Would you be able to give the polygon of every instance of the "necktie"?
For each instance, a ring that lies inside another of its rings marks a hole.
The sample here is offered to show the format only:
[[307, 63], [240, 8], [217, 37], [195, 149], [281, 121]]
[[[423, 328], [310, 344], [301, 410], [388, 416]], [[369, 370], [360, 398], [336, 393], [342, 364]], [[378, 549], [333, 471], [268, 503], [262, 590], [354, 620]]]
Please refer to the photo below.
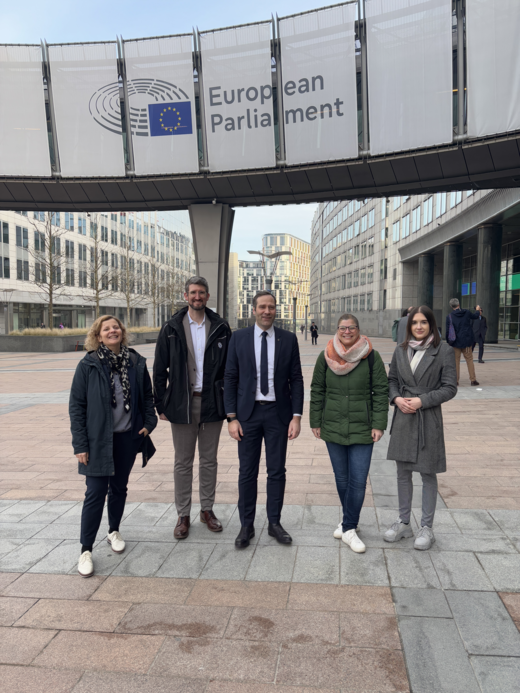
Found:
[[267, 337], [268, 332], [264, 331], [262, 334], [261, 355], [260, 364], [260, 387], [261, 393], [265, 396], [269, 393], [268, 374], [268, 360]]

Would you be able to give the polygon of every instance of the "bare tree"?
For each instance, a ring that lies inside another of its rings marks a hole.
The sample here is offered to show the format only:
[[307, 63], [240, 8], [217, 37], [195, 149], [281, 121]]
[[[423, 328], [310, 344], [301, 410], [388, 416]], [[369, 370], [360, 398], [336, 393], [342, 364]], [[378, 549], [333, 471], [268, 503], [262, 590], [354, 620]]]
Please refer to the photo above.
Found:
[[161, 264], [153, 257], [145, 262], [144, 273], [144, 289], [145, 293], [152, 305], [153, 319], [153, 327], [157, 327], [157, 312], [158, 306], [162, 305], [165, 301], [165, 271], [161, 268]]
[[46, 212], [38, 213], [38, 219], [30, 220], [34, 233], [34, 242], [30, 243], [30, 239], [23, 239], [23, 243], [27, 242], [28, 253], [34, 260], [34, 267], [32, 271], [32, 279], [37, 289], [35, 293], [42, 297], [45, 304], [47, 304], [49, 317], [49, 327], [53, 328], [53, 315], [55, 299], [69, 295], [68, 287], [64, 282], [66, 261], [64, 244], [61, 239], [67, 231], [56, 224], [57, 219], [55, 213]]
[[97, 214], [87, 214], [90, 218], [90, 236], [93, 242], [90, 246], [89, 251], [90, 255], [87, 259], [88, 275], [86, 279], [86, 286], [82, 286], [82, 297], [84, 301], [95, 304], [96, 319], [100, 314], [100, 302], [118, 293], [118, 267], [114, 265], [114, 260], [118, 265], [117, 254], [110, 252], [111, 247], [108, 243], [108, 227], [102, 224], [103, 218]]
[[128, 236], [123, 245], [123, 252], [120, 257], [119, 277], [119, 290], [124, 296], [126, 303], [126, 323], [127, 327], [131, 327], [131, 309], [139, 306], [147, 302], [147, 298], [144, 293], [143, 276], [143, 263], [139, 256], [136, 256], [133, 237]]
[[166, 304], [169, 308], [171, 314], [173, 314], [179, 310], [185, 303], [184, 296], [185, 277], [179, 271], [169, 270], [166, 273], [166, 278], [164, 290]]

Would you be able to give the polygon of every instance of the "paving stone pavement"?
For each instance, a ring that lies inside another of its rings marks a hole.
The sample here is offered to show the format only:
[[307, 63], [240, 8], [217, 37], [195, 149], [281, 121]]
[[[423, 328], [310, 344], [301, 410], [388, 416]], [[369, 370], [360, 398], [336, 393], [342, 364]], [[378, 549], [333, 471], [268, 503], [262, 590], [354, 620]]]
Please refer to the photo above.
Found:
[[[301, 437], [289, 445], [287, 494], [282, 521], [293, 537], [293, 546], [281, 546], [268, 536], [261, 480], [255, 537], [249, 549], [238, 553], [232, 544], [240, 526], [236, 508], [237, 453], [235, 443], [222, 431], [216, 513], [225, 527], [215, 535], [197, 520], [199, 496], [194, 492], [190, 538], [178, 543], [172, 537], [177, 514], [173, 505], [172, 444], [166, 425], [152, 434], [158, 451], [145, 470], [136, 464], [130, 480], [129, 495], [121, 530], [128, 544], [124, 554], [116, 555], [105, 541], [106, 516], [93, 548], [97, 575], [86, 581], [77, 575], [78, 539], [84, 485], [71, 451], [66, 402], [78, 354], [0, 354], [0, 677], [3, 691], [101, 692], [123, 689], [132, 693], [297, 693], [312, 692], [518, 693], [520, 677], [520, 451], [517, 419], [520, 413], [520, 356], [488, 347], [485, 365], [478, 364], [479, 390], [462, 382], [457, 398], [443, 407], [449, 471], [439, 477], [439, 500], [435, 523], [436, 542], [428, 553], [413, 550], [413, 538], [393, 544], [383, 542], [382, 533], [398, 516], [395, 463], [386, 460], [387, 434], [375, 448], [366, 499], [358, 529], [368, 551], [359, 556], [331, 535], [341, 516], [327, 451], [304, 424]], [[301, 341], [305, 381], [308, 385], [319, 349]], [[413, 528], [420, 524], [421, 476], [414, 474]], [[395, 345], [388, 340], [372, 340], [388, 363]], [[153, 346], [142, 346], [138, 348], [152, 363]]]

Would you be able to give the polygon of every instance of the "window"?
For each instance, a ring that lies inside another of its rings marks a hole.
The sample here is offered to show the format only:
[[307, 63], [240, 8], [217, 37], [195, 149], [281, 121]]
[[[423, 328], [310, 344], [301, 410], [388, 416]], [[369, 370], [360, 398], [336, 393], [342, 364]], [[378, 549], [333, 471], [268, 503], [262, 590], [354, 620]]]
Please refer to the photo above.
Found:
[[401, 197], [399, 196], [393, 198], [393, 209], [394, 211], [398, 209], [400, 207], [401, 203]]
[[365, 296], [364, 294], [359, 296], [359, 309], [360, 311], [364, 311], [365, 309]]
[[460, 191], [454, 191], [450, 193], [450, 209], [454, 207], [462, 201], [462, 192]]
[[392, 238], [393, 242], [398, 242], [400, 238], [400, 220], [398, 220], [392, 224]]
[[87, 272], [83, 270], [79, 270], [79, 282], [78, 284], [80, 288], [87, 288]]
[[111, 255], [111, 267], [115, 269], [119, 268], [118, 267], [118, 255], [113, 253]]
[[375, 225], [375, 209], [373, 209], [369, 211], [368, 216], [368, 227], [371, 228]]
[[111, 229], [111, 244], [117, 246], [118, 243], [117, 230], [113, 229]]
[[102, 265], [104, 266], [108, 266], [108, 251], [101, 250], [101, 255]]
[[66, 275], [65, 284], [68, 286], [74, 286], [75, 283], [74, 278], [74, 269], [70, 268], [66, 268]]
[[360, 222], [358, 219], [354, 224], [354, 236], [358, 236], [360, 232]]
[[79, 261], [87, 261], [87, 246], [84, 244], [78, 244], [78, 257]]
[[352, 308], [351, 309], [352, 303], [352, 299], [351, 297], [347, 297], [346, 300], [346, 305], [345, 309], [347, 313], [350, 312], [351, 312]]
[[360, 260], [359, 259], [360, 246], [358, 245], [357, 245], [355, 246], [354, 247], [354, 261]]
[[58, 236], [58, 238], [52, 238], [51, 243], [51, 248], [52, 254], [60, 256], [61, 254], [61, 240]]
[[447, 195], [446, 192], [436, 193], [436, 219], [443, 215], [446, 211], [446, 199]]
[[45, 248], [45, 238], [44, 234], [37, 231], [35, 231], [34, 234], [34, 245], [35, 251], [40, 252], [44, 252]]
[[373, 281], [373, 265], [371, 265], [367, 267], [367, 284], [371, 284]]
[[29, 243], [28, 240], [28, 229], [22, 227], [16, 226], [16, 246], [24, 248], [28, 248]]
[[353, 237], [354, 228], [353, 224], [351, 225], [349, 225], [347, 234], [348, 240], [351, 240]]
[[348, 264], [351, 264], [353, 260], [353, 248], [349, 248], [347, 252], [347, 260]]
[[475, 190], [470, 190], [466, 191], [466, 196], [468, 197], [472, 195], [473, 195], [474, 191]]
[[368, 256], [372, 256], [374, 253], [374, 237], [370, 237], [367, 242], [368, 248]]
[[17, 260], [17, 279], [23, 281], [29, 281], [29, 265], [28, 261]]
[[361, 232], [363, 233], [367, 230], [368, 226], [368, 217], [367, 215], [363, 215], [361, 219]]
[[420, 229], [421, 225], [421, 207], [419, 204], [419, 206], [412, 210], [412, 233], [416, 232]]
[[73, 231], [74, 229], [74, 214], [72, 213], [66, 212], [65, 215], [65, 229]]
[[66, 239], [65, 246], [65, 254], [66, 258], [70, 259], [74, 259], [74, 242], [67, 240]]
[[366, 283], [366, 268], [362, 268], [360, 271], [360, 285], [365, 285]]
[[367, 244], [366, 242], [361, 244], [361, 259], [363, 259], [367, 257]]
[[380, 264], [380, 279], [382, 280], [387, 279], [387, 259], [381, 259]]
[[341, 290], [345, 290], [346, 286], [346, 275], [342, 275], [341, 280]]
[[51, 224], [55, 226], [60, 227], [60, 212], [55, 212], [51, 213]]
[[346, 287], [348, 289], [352, 288], [352, 272], [348, 272], [346, 276], [347, 276]]
[[359, 284], [359, 270], [357, 270], [353, 272], [353, 287], [357, 287]]
[[1, 257], [0, 260], [0, 278], [2, 275], [2, 265], [3, 267], [3, 278], [9, 279], [10, 277], [10, 262], [9, 258], [3, 258], [3, 263]]
[[357, 313], [358, 311], [358, 297], [359, 296], [355, 295], [352, 300], [352, 309], [354, 313]]
[[85, 216], [79, 215], [77, 220], [78, 224], [78, 234], [85, 236], [86, 236], [87, 226], [87, 221]]
[[101, 241], [104, 242], [108, 243], [108, 228], [102, 223], [100, 229], [101, 227]]
[[402, 238], [407, 238], [410, 234], [410, 215], [408, 214], [402, 218]]
[[35, 266], [35, 282], [45, 284], [46, 282], [46, 269], [44, 264], [36, 261]]
[[372, 293], [368, 293], [366, 296], [366, 309], [367, 311], [371, 311], [372, 309]]
[[9, 242], [9, 226], [7, 222], [2, 222], [1, 227], [2, 234], [0, 239], [4, 244], [8, 244]]
[[45, 222], [45, 212], [39, 212], [35, 211], [33, 214], [34, 219], [43, 222]]

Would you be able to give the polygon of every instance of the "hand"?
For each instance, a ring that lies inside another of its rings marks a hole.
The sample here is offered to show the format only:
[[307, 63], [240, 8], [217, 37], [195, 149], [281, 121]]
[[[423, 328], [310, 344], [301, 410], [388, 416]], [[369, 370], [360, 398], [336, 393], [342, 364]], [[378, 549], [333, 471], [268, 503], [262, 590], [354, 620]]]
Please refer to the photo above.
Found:
[[312, 431], [314, 435], [317, 439], [321, 439], [321, 428], [312, 428]]
[[243, 430], [238, 420], [235, 419], [228, 424], [228, 431], [230, 436], [237, 441], [241, 441], [243, 436]]
[[159, 419], [164, 421], [168, 421], [168, 420], [165, 414], [163, 413], [162, 412], [159, 416]]
[[381, 439], [384, 433], [384, 432], [378, 429], [372, 429], [371, 435], [372, 437], [373, 442], [376, 443]]
[[145, 428], [144, 428], [139, 431], [139, 435], [143, 434], [145, 438], [147, 436], [149, 435], [149, 431]]
[[422, 402], [420, 398], [418, 397], [414, 397], [416, 398], [405, 398], [405, 402], [415, 411], [421, 408], [422, 406]]
[[295, 440], [299, 436], [301, 428], [301, 417], [294, 416], [289, 425], [288, 434], [288, 440]]
[[85, 465], [86, 467], [88, 463], [89, 453], [87, 452], [85, 453], [80, 453], [76, 454], [76, 458], [77, 457], [79, 462]]
[[394, 400], [394, 404], [399, 408], [402, 413], [407, 414], [415, 414], [415, 409], [409, 405], [408, 401], [401, 397], [396, 397]]

